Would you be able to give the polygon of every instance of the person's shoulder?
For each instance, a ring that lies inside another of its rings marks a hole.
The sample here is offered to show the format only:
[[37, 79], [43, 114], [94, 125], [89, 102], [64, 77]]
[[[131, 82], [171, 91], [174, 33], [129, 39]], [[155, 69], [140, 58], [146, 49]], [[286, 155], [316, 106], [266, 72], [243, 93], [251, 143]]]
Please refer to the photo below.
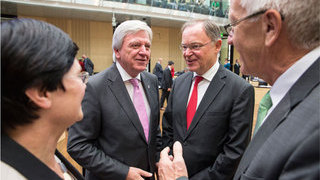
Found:
[[233, 72], [225, 68], [220, 68], [220, 70], [221, 74], [225, 74], [227, 78], [226, 84], [227, 83], [234, 83], [238, 86], [240, 87], [242, 86], [247, 87], [252, 86], [251, 84], [246, 81], [241, 77]]
[[103, 82], [110, 78], [112, 78], [116, 73], [117, 72], [115, 67], [112, 66], [104, 70], [89, 77], [89, 82], [87, 83], [95, 83], [93, 84], [99, 83], [103, 81]]
[[176, 83], [181, 82], [183, 82], [187, 77], [192, 76], [192, 73], [194, 72], [188, 72], [184, 73], [175, 78]]
[[144, 72], [140, 72], [147, 77], [154, 79], [157, 79], [157, 76], [156, 75], [146, 71], [142, 71]]
[[0, 167], [1, 171], [1, 179], [16, 180], [26, 180], [26, 178], [15, 169], [7, 164], [1, 161]]

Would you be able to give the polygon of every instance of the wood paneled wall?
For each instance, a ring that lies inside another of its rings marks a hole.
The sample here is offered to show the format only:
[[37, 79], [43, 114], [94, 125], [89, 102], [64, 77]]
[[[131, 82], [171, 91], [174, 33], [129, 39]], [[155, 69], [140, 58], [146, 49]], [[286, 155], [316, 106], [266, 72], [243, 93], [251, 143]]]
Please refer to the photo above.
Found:
[[[103, 22], [83, 20], [78, 19], [62, 18], [41, 17], [19, 16], [20, 17], [27, 17], [45, 21], [57, 26], [70, 35], [73, 41], [76, 42], [80, 49], [77, 56], [78, 58], [85, 54], [92, 60], [95, 66], [94, 71], [99, 72], [111, 66], [113, 62], [112, 57], [112, 34], [113, 36], [112, 26], [110, 22]], [[162, 66], [165, 68], [169, 60], [175, 61], [175, 71], [179, 71], [183, 70], [186, 66], [185, 62], [183, 58], [181, 50], [178, 48], [181, 43], [181, 37], [180, 28], [173, 28], [152, 26], [153, 33], [153, 37], [151, 51], [151, 56], [150, 67], [151, 72], [158, 58], [163, 58]], [[222, 49], [223, 56], [225, 56], [227, 52]]]
[[163, 61], [161, 65], [162, 65], [164, 69], [167, 65], [169, 60], [171, 60], [175, 62], [175, 71], [179, 71], [185, 68], [185, 63], [183, 59], [182, 53], [179, 48], [180, 42], [181, 44], [181, 39], [180, 28], [172, 28], [156, 27], [152, 27], [153, 32], [153, 36], [151, 57], [150, 66], [151, 64], [151, 72], [153, 68], [158, 59], [159, 58], [163, 58]]
[[179, 71], [183, 70], [186, 66], [186, 64], [183, 57], [182, 52], [179, 47], [179, 46], [181, 43], [181, 36], [180, 29], [178, 29], [170, 28], [169, 31], [169, 56], [170, 60], [174, 61], [174, 67], [175, 71]]
[[58, 27], [67, 33], [72, 39], [80, 48], [76, 58], [81, 58], [82, 54], [86, 54], [93, 62], [95, 66], [94, 69], [95, 72], [99, 72], [105, 69], [110, 66], [113, 62], [112, 57], [112, 50], [111, 46], [112, 42], [112, 36], [113, 32], [111, 23], [106, 22], [102, 22], [83, 20], [78, 19], [58, 18], [48, 18], [29, 16], [18, 16], [23, 17], [36, 19], [48, 22]]

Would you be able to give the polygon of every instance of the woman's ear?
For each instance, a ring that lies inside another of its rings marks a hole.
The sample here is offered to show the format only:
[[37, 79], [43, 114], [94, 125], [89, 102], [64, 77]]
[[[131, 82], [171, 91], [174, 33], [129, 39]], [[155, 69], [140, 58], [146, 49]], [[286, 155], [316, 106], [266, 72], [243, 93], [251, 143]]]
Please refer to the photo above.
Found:
[[25, 91], [25, 93], [33, 103], [34, 103], [41, 108], [46, 109], [50, 108], [51, 106], [50, 92], [44, 91], [46, 92], [40, 91], [40, 89], [35, 87], [34, 88], [30, 88]]
[[282, 27], [282, 21], [280, 13], [278, 11], [274, 10], [271, 9], [266, 12], [263, 18], [264, 32], [266, 36], [265, 41], [265, 45], [268, 46], [272, 46], [276, 41], [280, 35]]

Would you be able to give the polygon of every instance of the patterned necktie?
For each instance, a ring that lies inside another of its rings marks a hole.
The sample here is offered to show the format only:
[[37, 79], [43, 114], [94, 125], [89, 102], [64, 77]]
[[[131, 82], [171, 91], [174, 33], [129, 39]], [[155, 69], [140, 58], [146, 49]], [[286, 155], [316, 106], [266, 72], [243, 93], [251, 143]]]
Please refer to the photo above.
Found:
[[269, 90], [264, 96], [260, 102], [259, 105], [258, 114], [255, 127], [254, 132], [255, 135], [257, 131], [261, 125], [264, 119], [268, 112], [268, 111], [272, 106], [272, 100], [270, 96]]
[[147, 142], [148, 142], [149, 128], [149, 122], [146, 109], [144, 102], [143, 96], [138, 84], [138, 80], [136, 79], [129, 79], [130, 83], [132, 84], [134, 88], [133, 97], [133, 103], [135, 107], [136, 111], [138, 114], [140, 121], [142, 125]]
[[194, 116], [197, 108], [198, 91], [198, 86], [199, 82], [203, 80], [203, 77], [199, 76], [196, 76], [195, 79], [195, 81], [192, 93], [187, 107], [187, 130], [188, 130]]

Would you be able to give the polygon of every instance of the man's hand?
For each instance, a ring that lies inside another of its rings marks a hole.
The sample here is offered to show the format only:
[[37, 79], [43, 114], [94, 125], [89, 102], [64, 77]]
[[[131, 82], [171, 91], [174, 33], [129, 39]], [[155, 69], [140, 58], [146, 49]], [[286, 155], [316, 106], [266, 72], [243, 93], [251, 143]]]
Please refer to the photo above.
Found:
[[176, 179], [182, 176], [184, 176], [188, 177], [187, 169], [186, 166], [185, 162], [183, 158], [182, 150], [182, 146], [180, 142], [176, 141], [173, 146], [173, 153], [174, 157], [173, 162], [175, 178]]
[[159, 168], [158, 170], [159, 180], [174, 180], [182, 176], [184, 176], [188, 177], [188, 175], [186, 167], [184, 160], [182, 156], [182, 147], [180, 143], [181, 142], [176, 141], [174, 144], [173, 149], [174, 157], [168, 155], [169, 151], [170, 151], [169, 147], [164, 148], [161, 152], [160, 155]]
[[160, 154], [160, 159], [159, 163], [158, 172], [159, 180], [175, 180], [174, 174], [174, 169], [172, 159], [172, 155], [170, 159], [169, 153], [170, 149], [171, 148], [167, 147], [163, 149]]
[[130, 167], [129, 170], [126, 180], [144, 180], [143, 176], [144, 177], [152, 177], [152, 173], [150, 173], [141, 169], [133, 167]]

